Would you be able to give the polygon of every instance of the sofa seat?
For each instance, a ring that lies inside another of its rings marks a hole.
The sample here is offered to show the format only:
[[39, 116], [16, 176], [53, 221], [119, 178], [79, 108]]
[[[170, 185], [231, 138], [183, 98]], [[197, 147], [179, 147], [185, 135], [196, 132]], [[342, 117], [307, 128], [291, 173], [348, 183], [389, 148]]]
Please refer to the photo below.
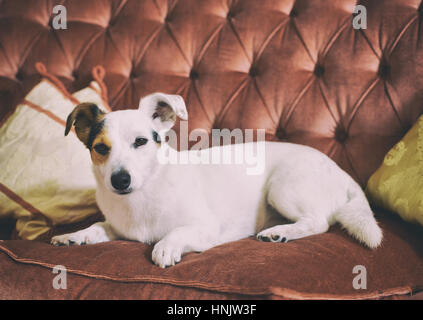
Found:
[[[178, 265], [165, 270], [153, 265], [151, 259], [152, 246], [132, 241], [117, 241], [85, 246], [55, 247], [43, 242], [16, 240], [0, 240], [0, 299], [213, 299], [382, 299], [409, 298], [423, 291], [423, 235], [420, 228], [404, 222], [394, 215], [379, 211], [377, 217], [384, 232], [383, 246], [374, 251], [364, 248], [352, 239], [338, 225], [331, 227], [330, 232], [283, 244], [257, 242], [253, 237], [219, 246], [202, 253], [187, 253]], [[67, 289], [54, 289], [52, 283], [56, 275], [51, 271], [58, 264], [67, 268]], [[353, 279], [358, 275], [353, 273], [353, 268], [359, 264], [367, 268], [367, 289], [354, 290]]]

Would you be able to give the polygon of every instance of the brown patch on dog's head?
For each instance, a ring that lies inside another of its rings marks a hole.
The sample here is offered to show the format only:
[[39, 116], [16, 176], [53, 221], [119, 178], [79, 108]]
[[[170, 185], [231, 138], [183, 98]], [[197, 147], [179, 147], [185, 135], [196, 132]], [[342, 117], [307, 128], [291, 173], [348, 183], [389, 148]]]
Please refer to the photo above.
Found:
[[99, 109], [97, 105], [93, 103], [82, 103], [75, 107], [75, 109], [71, 112], [67, 118], [65, 133], [65, 137], [68, 134], [73, 124], [74, 125], [76, 133], [81, 142], [82, 142], [91, 150], [93, 141], [97, 135], [101, 130], [105, 113]]
[[81, 142], [83, 142], [90, 151], [92, 160], [94, 164], [100, 164], [106, 161], [111, 148], [111, 145], [104, 128], [104, 118], [105, 114], [95, 103], [82, 103], [75, 107], [75, 108], [68, 117], [66, 122], [65, 137], [69, 132], [73, 124], [74, 125], [77, 136]]
[[108, 138], [105, 130], [103, 126], [103, 128], [94, 140], [93, 145], [93, 147], [90, 152], [92, 161], [94, 165], [99, 165], [104, 164], [107, 160], [110, 153], [111, 148], [111, 144], [109, 139]]

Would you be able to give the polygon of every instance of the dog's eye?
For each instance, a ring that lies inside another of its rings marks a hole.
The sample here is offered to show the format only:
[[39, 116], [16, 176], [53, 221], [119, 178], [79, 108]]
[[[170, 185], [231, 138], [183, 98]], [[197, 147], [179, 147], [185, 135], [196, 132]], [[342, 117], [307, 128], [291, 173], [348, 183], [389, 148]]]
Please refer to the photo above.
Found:
[[152, 132], [153, 140], [157, 143], [161, 143], [161, 140], [159, 134], [155, 131]]
[[101, 143], [94, 145], [94, 150], [101, 155], [107, 155], [109, 153], [110, 149], [108, 146], [102, 143]]
[[139, 137], [135, 139], [134, 146], [136, 148], [146, 144], [148, 141], [148, 139], [141, 137]]

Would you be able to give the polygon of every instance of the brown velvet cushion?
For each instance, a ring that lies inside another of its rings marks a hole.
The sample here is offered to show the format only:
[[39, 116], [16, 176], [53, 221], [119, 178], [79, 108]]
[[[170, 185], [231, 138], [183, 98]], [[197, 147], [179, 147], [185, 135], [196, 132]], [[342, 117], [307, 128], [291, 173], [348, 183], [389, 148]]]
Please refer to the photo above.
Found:
[[[161, 269], [151, 263], [152, 247], [141, 243], [125, 241], [116, 241], [88, 246], [56, 247], [41, 242], [17, 241], [0, 241], [0, 298], [100, 298], [145, 299], [186, 298], [192, 299], [221, 298], [282, 298], [289, 299], [330, 298], [373, 299], [390, 298], [413, 294], [423, 290], [423, 235], [419, 227], [407, 224], [395, 216], [388, 215], [380, 220], [385, 236], [382, 247], [374, 251], [362, 247], [338, 227], [334, 227], [327, 233], [283, 244], [263, 243], [251, 238], [218, 246], [200, 254], [192, 253], [185, 255], [181, 263], [168, 269]], [[61, 264], [68, 269], [67, 290], [57, 290], [52, 287], [53, 274], [52, 267]], [[367, 290], [354, 290], [352, 283], [355, 275], [351, 272], [356, 264], [367, 267]]]

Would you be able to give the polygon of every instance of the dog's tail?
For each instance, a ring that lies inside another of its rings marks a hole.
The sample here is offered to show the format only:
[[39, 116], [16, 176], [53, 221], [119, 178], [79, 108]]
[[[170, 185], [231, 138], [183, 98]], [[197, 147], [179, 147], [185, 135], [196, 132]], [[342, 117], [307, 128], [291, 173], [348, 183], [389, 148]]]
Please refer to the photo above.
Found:
[[364, 193], [360, 187], [356, 182], [352, 181], [351, 187], [348, 192], [348, 197], [349, 201], [342, 207], [338, 211], [335, 216], [335, 220], [341, 224], [348, 232], [352, 236], [362, 243], [363, 243], [370, 248], [375, 249], [381, 244], [383, 236], [382, 231], [378, 225]]

